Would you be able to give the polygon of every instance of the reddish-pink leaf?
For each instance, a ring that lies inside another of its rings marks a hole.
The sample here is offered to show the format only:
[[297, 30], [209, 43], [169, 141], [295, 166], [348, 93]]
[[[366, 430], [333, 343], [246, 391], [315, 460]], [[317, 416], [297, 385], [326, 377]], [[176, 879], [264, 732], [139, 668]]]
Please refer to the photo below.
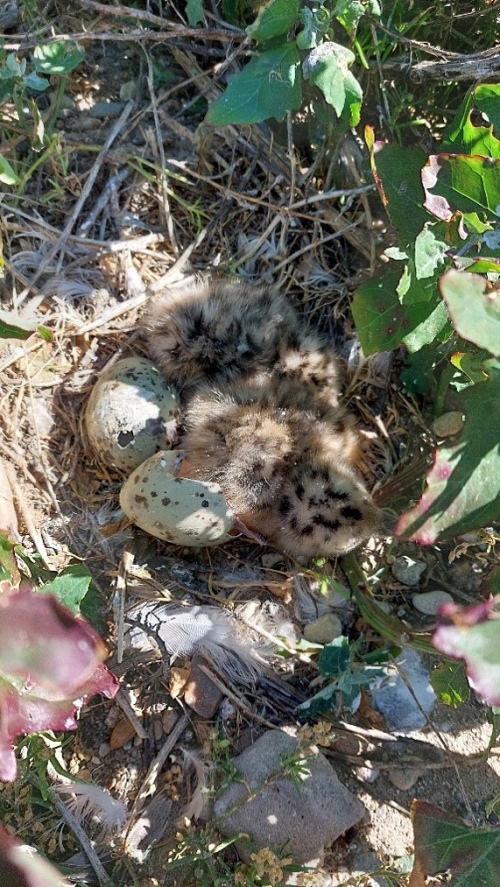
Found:
[[118, 690], [118, 682], [101, 662], [105, 649], [99, 637], [85, 621], [75, 617], [50, 596], [39, 595], [27, 588], [0, 596], [0, 780], [9, 781], [15, 779], [16, 765], [12, 742], [19, 735], [47, 730], [71, 730], [76, 728], [75, 712], [86, 700], [98, 692], [112, 698]]
[[99, 637], [84, 620], [76, 618], [52, 597], [39, 595], [29, 590], [23, 590], [7, 595], [0, 596], [0, 671], [3, 676], [23, 685], [28, 691], [33, 686], [42, 691], [44, 698], [61, 699], [70, 698], [93, 674], [97, 665], [103, 659], [105, 648]]
[[[453, 604], [444, 605], [439, 612], [439, 624], [433, 637], [433, 643], [436, 648], [448, 656], [465, 661], [469, 682], [478, 695], [490, 705], [500, 706], [500, 610], [495, 608], [495, 598], [466, 609]], [[496, 603], [500, 605], [500, 599], [496, 598]]]

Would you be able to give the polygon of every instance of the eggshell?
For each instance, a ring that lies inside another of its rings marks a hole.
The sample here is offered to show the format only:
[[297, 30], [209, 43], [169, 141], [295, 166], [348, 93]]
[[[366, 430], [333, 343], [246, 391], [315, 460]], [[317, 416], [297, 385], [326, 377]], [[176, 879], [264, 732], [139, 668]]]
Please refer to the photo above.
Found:
[[138, 467], [125, 482], [120, 493], [120, 505], [129, 519], [143, 530], [158, 538], [175, 544], [196, 547], [217, 545], [232, 538], [229, 533], [233, 526], [234, 516], [225, 499], [218, 484], [210, 482], [202, 482], [174, 476], [180, 455], [177, 451], [164, 451], [155, 454]]
[[85, 422], [88, 439], [99, 460], [108, 466], [128, 473], [159, 450], [166, 450], [176, 435], [177, 416], [179, 412], [179, 404], [175, 393], [167, 386], [161, 373], [151, 361], [139, 357], [131, 357], [119, 361], [99, 378], [90, 396], [85, 415]]

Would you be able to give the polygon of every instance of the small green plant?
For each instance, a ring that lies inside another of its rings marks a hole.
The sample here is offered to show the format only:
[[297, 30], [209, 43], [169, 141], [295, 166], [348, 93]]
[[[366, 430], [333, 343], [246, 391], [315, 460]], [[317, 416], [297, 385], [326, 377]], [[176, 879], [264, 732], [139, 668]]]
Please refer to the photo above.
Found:
[[[12, 52], [9, 53], [0, 48], [0, 121], [5, 132], [20, 133], [29, 138], [30, 145], [35, 152], [55, 150], [50, 131], [43, 119], [35, 97], [49, 88], [51, 75], [59, 78], [59, 86], [53, 114], [53, 120], [58, 112], [64, 89], [67, 75], [79, 65], [86, 54], [77, 44], [56, 41], [52, 43], [36, 45], [31, 57], [21, 57]], [[13, 139], [13, 147], [4, 146], [0, 154], [0, 182], [12, 186], [21, 185], [30, 177], [23, 170], [16, 154], [17, 139]], [[39, 164], [36, 162], [29, 170], [30, 175]]]
[[[350, 69], [357, 56], [346, 43], [352, 43], [360, 56], [360, 47], [356, 40], [356, 29], [365, 12], [377, 17], [381, 14], [378, 0], [343, 0], [307, 3], [296, 0], [269, 0], [260, 5], [257, 18], [246, 26], [246, 33], [253, 46], [252, 56], [242, 70], [231, 77], [224, 93], [209, 108], [206, 118], [207, 124], [220, 125], [260, 122], [268, 118], [283, 120], [287, 113], [301, 109], [322, 114], [320, 98], [333, 108], [343, 130], [359, 123], [363, 89]], [[237, 4], [223, 4], [228, 20], [243, 25], [251, 5], [244, 2]], [[188, 2], [187, 12], [191, 24], [198, 23], [204, 16], [201, 2]]]
[[346, 636], [340, 636], [324, 646], [318, 661], [318, 672], [330, 681], [310, 699], [297, 707], [297, 713], [303, 717], [313, 717], [330, 712], [336, 708], [340, 699], [345, 706], [351, 706], [358, 696], [362, 687], [368, 687], [376, 678], [384, 676], [384, 672], [379, 666], [382, 661], [387, 661], [388, 655], [382, 651], [376, 651], [372, 654], [360, 655], [361, 640], [351, 644]]

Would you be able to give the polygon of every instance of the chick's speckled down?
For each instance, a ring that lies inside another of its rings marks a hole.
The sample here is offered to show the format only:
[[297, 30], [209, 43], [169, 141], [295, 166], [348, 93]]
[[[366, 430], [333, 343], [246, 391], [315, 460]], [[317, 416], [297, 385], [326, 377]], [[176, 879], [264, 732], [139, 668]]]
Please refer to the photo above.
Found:
[[284, 295], [270, 288], [227, 280], [204, 281], [181, 291], [166, 291], [150, 305], [145, 324], [150, 353], [170, 383], [178, 389], [184, 408], [184, 431], [181, 445], [185, 455], [182, 471], [183, 476], [219, 483], [226, 499], [242, 523], [284, 551], [307, 558], [342, 554], [389, 528], [386, 516], [372, 501], [355, 467], [360, 461], [359, 438], [352, 419], [339, 405], [340, 372], [330, 344], [301, 320]]

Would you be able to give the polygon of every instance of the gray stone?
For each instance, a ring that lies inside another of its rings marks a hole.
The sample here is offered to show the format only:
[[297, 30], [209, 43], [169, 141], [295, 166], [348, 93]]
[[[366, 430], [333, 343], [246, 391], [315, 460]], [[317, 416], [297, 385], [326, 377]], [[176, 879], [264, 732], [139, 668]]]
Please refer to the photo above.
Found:
[[306, 625], [303, 632], [305, 639], [311, 642], [319, 644], [327, 644], [342, 634], [342, 625], [340, 619], [334, 614], [326, 614], [314, 620]]
[[[231, 783], [215, 802], [214, 809], [218, 827], [222, 834], [228, 836], [238, 833], [248, 836], [237, 841], [235, 846], [241, 858], [248, 862], [252, 851], [266, 847], [276, 850], [282, 849], [297, 864], [318, 865], [327, 847], [348, 829], [364, 818], [365, 809], [359, 800], [343, 787], [326, 758], [315, 748], [307, 758], [295, 739], [280, 730], [266, 732], [250, 747], [232, 761], [243, 781]], [[291, 760], [292, 764], [287, 767], [283, 760]], [[293, 761], [302, 765], [293, 768]]]
[[391, 568], [393, 574], [397, 581], [408, 586], [417, 586], [423, 573], [426, 569], [425, 562], [415, 560], [410, 557], [405, 555], [396, 558]]
[[414, 594], [412, 598], [413, 605], [417, 611], [425, 615], [435, 616], [441, 606], [447, 603], [453, 603], [453, 598], [449, 593], [439, 590], [432, 590], [432, 591]]
[[[426, 715], [430, 713], [435, 705], [436, 697], [430, 683], [429, 668], [420, 655], [410, 648], [404, 648], [395, 661], [395, 666], [383, 680], [379, 687], [371, 690], [372, 705], [384, 716], [388, 729], [392, 731], [396, 730], [401, 732], [415, 730], [425, 725], [427, 721]], [[399, 675], [398, 670], [403, 673], [405, 680]]]

